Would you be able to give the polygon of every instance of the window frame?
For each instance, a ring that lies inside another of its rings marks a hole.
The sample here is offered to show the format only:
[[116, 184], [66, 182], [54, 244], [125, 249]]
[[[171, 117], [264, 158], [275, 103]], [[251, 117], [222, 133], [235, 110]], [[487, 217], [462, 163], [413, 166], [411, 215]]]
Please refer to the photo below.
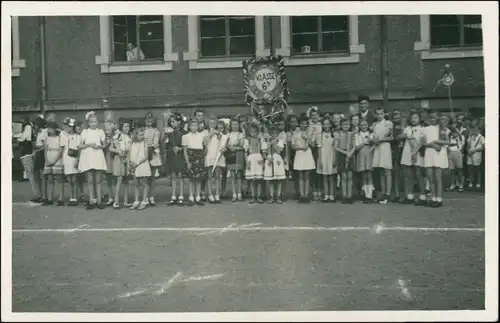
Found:
[[[293, 16], [290, 17], [290, 48], [292, 57], [308, 57], [312, 55], [332, 55], [349, 53], [349, 44], [345, 50], [329, 51], [322, 51], [323, 45], [323, 40], [324, 34], [334, 34], [334, 32], [323, 31], [322, 26], [322, 21], [321, 16], [313, 16], [317, 18], [317, 27], [315, 32], [305, 33], [293, 33]], [[292, 53], [293, 43], [293, 35], [304, 35], [306, 34], [316, 34], [318, 43], [318, 51], [309, 53]], [[347, 18], [347, 32], [349, 35], [349, 16], [347, 15], [342, 16]]]
[[[199, 35], [198, 39], [199, 45], [198, 43], [199, 53], [200, 59], [204, 60], [209, 59], [230, 59], [228, 60], [237, 59], [243, 59], [247, 58], [252, 57], [254, 53], [250, 55], [230, 55], [231, 38], [240, 36], [230, 36], [230, 19], [233, 17], [252, 17], [254, 20], [254, 34], [253, 36], [255, 40], [257, 37], [256, 35], [257, 31], [255, 27], [256, 21], [255, 23], [256, 16], [224, 16], [225, 20], [225, 34], [223, 37], [225, 40], [225, 56], [211, 56], [203, 57], [201, 51], [201, 44], [203, 38], [201, 35], [201, 22], [202, 16], [198, 16], [198, 29]], [[211, 39], [219, 38], [223, 38], [221, 37], [204, 37], [205, 38], [213, 38]], [[241, 37], [250, 37], [248, 34]]]
[[[457, 47], [457, 45], [445, 46], [436, 46], [432, 44], [432, 28], [433, 30], [432, 22], [432, 18], [430, 14], [430, 29], [431, 45], [431, 49], [433, 50], [452, 49], [458, 49], [462, 50], [475, 49], [482, 48], [482, 45], [469, 45], [465, 44], [465, 27], [464, 16], [466, 15], [457, 15], [458, 20], [459, 36], [459, 43]], [[440, 27], [444, 26], [445, 25], [440, 25]], [[482, 20], [481, 23], [482, 25]], [[482, 31], [482, 26], [481, 29]]]
[[436, 48], [431, 46], [431, 30], [430, 15], [420, 15], [420, 39], [414, 43], [414, 51], [421, 52], [421, 60], [450, 59], [468, 58], [477, 57], [483, 57], [484, 36], [483, 39], [483, 46], [452, 47]]
[[[246, 58], [242, 56], [232, 57], [204, 58], [200, 56], [201, 45], [200, 20], [200, 16], [196, 15], [191, 15], [187, 17], [188, 21], [188, 51], [183, 53], [184, 60], [188, 62], [190, 69], [225, 69], [242, 68], [242, 60]], [[270, 50], [265, 48], [264, 35], [264, 16], [255, 16], [255, 54], [251, 56], [256, 56], [257, 57], [270, 55]]]
[[345, 52], [340, 52], [300, 54], [291, 54], [291, 16], [280, 16], [281, 34], [281, 48], [276, 49], [277, 55], [283, 56], [285, 65], [290, 66], [324, 65], [335, 64], [342, 64], [359, 63], [360, 59], [360, 55], [365, 53], [365, 45], [359, 43], [359, 19], [357, 15], [349, 15], [348, 18], [349, 44], [349, 50]]
[[26, 67], [26, 63], [24, 59], [21, 58], [20, 51], [20, 44], [19, 21], [19, 16], [11, 16], [11, 36], [12, 41], [11, 46], [12, 47], [11, 68], [12, 77], [19, 77], [20, 75], [21, 69]]
[[142, 60], [129, 62], [125, 61], [115, 61], [112, 59], [114, 54], [112, 46], [113, 42], [113, 24], [112, 22], [113, 16], [99, 16], [100, 28], [100, 43], [101, 53], [95, 59], [97, 65], [100, 65], [102, 73], [147, 72], [160, 71], [171, 71], [173, 68], [173, 62], [178, 62], [178, 53], [173, 52], [172, 16], [167, 15], [163, 15], [163, 37], [164, 53], [162, 59]]

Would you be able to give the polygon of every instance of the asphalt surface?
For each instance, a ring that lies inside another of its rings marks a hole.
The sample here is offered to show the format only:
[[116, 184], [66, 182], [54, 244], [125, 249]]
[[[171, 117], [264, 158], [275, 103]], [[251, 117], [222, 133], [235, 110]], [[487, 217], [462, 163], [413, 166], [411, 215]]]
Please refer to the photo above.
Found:
[[[356, 204], [352, 205], [313, 203], [305, 205], [290, 201], [281, 205], [249, 205], [245, 202], [178, 208], [159, 203], [157, 207], [139, 211], [105, 209], [88, 211], [80, 207], [32, 206], [24, 202], [29, 199], [29, 188], [26, 183], [14, 183], [12, 280], [13, 284], [12, 305], [13, 312], [183, 312], [371, 310], [439, 310], [484, 309], [485, 264], [484, 245], [484, 197], [482, 193], [447, 193], [443, 207], [436, 209], [395, 204], [381, 205]], [[157, 192], [166, 191], [166, 184], [161, 184]]]

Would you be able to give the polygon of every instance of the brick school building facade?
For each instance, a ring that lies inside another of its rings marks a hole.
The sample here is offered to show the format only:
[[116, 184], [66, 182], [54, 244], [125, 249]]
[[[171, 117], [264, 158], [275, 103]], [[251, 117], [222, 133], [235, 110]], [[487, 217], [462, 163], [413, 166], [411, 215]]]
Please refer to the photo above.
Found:
[[167, 108], [189, 115], [197, 108], [203, 108], [209, 114], [224, 116], [248, 112], [243, 93], [242, 60], [256, 56], [270, 55], [271, 50], [284, 57], [290, 92], [289, 103], [296, 112], [305, 111], [310, 105], [317, 105], [324, 111], [346, 112], [360, 94], [369, 95], [373, 106], [381, 104], [385, 93], [387, 110], [398, 108], [404, 111], [421, 106], [445, 111], [449, 109], [448, 93], [445, 87], [434, 88], [445, 64], [450, 64], [455, 80], [451, 90], [454, 110], [479, 115], [484, 113], [484, 77], [481, 16], [446, 16], [317, 16], [299, 17], [277, 16], [270, 17], [256, 16], [81, 16], [12, 17], [12, 82], [13, 118], [17, 120], [28, 114], [33, 116], [41, 111], [41, 105], [48, 112], [55, 111], [59, 119], [72, 115], [82, 119], [87, 111], [95, 109], [102, 118], [106, 109], [121, 117], [143, 117], [148, 110], [159, 115]]

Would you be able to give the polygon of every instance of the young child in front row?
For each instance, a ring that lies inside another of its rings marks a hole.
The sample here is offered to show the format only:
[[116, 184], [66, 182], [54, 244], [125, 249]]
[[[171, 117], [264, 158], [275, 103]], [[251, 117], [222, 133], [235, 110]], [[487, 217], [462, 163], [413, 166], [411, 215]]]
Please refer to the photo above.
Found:
[[316, 171], [323, 179], [323, 194], [324, 192], [323, 202], [335, 202], [336, 190], [336, 176], [337, 172], [336, 157], [336, 152], [334, 147], [335, 137], [332, 127], [332, 123], [330, 119], [324, 118], [322, 122], [322, 130], [317, 144], [318, 148], [318, 159]]
[[463, 149], [465, 145], [465, 137], [454, 127], [450, 134], [450, 143], [448, 147], [448, 154], [449, 166], [451, 174], [451, 184], [447, 190], [452, 191], [458, 188], [459, 193], [464, 191], [463, 161]]
[[105, 124], [105, 128], [104, 130], [106, 137], [104, 148], [104, 152], [106, 161], [107, 168], [106, 173], [106, 182], [108, 191], [108, 200], [106, 204], [108, 206], [113, 205], [114, 201], [115, 192], [116, 176], [114, 176], [113, 171], [115, 152], [113, 152], [111, 148], [113, 144], [114, 138], [117, 132], [117, 128], [115, 122], [108, 120]]
[[148, 180], [149, 190], [149, 197], [148, 201], [150, 206], [156, 206], [155, 197], [155, 189], [156, 177], [162, 164], [159, 146], [160, 138], [160, 131], [156, 126], [157, 120], [153, 114], [149, 113], [145, 120], [145, 140], [148, 146], [148, 156], [149, 162], [151, 169], [151, 176]]
[[298, 175], [297, 171], [293, 168], [295, 156], [295, 151], [292, 147], [292, 142], [293, 134], [298, 130], [299, 120], [296, 115], [289, 115], [287, 119], [287, 125], [288, 127], [286, 135], [287, 139], [286, 152], [287, 156], [286, 159], [288, 163], [288, 172], [290, 176], [286, 176], [291, 178], [293, 183], [295, 195], [295, 200], [299, 200], [300, 196], [299, 191], [299, 186]]
[[129, 172], [129, 152], [132, 142], [130, 135], [131, 122], [127, 120], [122, 122], [119, 128], [119, 131], [116, 132], [109, 149], [114, 155], [113, 158], [113, 174], [115, 181], [115, 195], [113, 205], [113, 209], [119, 209], [120, 205], [119, 200], [122, 187], [123, 189], [123, 200], [125, 208], [131, 206], [128, 202], [129, 182], [128, 184]]
[[248, 134], [244, 142], [244, 148], [246, 155], [246, 165], [245, 178], [249, 183], [252, 197], [249, 203], [252, 204], [256, 202], [260, 204], [263, 204], [261, 183], [263, 176], [264, 160], [262, 154], [262, 149], [265, 148], [265, 144], [264, 140], [259, 133], [259, 126], [253, 123], [251, 123], [248, 128]]
[[356, 170], [359, 175], [359, 178], [361, 182], [361, 189], [364, 193], [363, 203], [368, 204], [372, 203], [373, 194], [374, 188], [372, 174], [373, 147], [371, 143], [372, 136], [369, 130], [367, 121], [364, 119], [360, 121], [359, 128], [359, 132], [355, 136], [355, 143], [357, 155], [356, 156]]
[[[185, 133], [182, 117], [181, 115], [176, 113], [169, 117], [168, 124], [169, 132], [165, 134], [165, 143], [166, 159], [165, 166], [167, 174], [170, 174], [172, 182], [172, 195], [168, 204], [171, 206], [176, 204], [180, 206], [184, 205], [184, 173], [186, 169], [185, 159], [183, 153], [182, 138]], [[177, 185], [179, 188], [178, 196], [176, 195], [177, 191]]]
[[48, 122], [48, 135], [44, 142], [45, 156], [44, 176], [47, 183], [47, 199], [44, 203], [44, 205], [54, 205], [53, 201], [56, 182], [59, 187], [59, 198], [57, 202], [57, 206], [61, 206], [64, 205], [63, 197], [64, 199], [63, 184], [63, 162], [64, 144], [61, 139], [61, 136], [57, 129], [57, 123], [53, 122]]
[[[209, 119], [209, 129], [211, 129], [208, 136], [204, 138], [204, 146], [206, 147], [205, 166], [207, 171], [208, 179], [207, 185], [208, 201], [213, 204], [217, 204], [221, 203], [220, 197], [221, 191], [221, 187], [222, 173], [226, 166], [226, 163], [224, 155], [227, 143], [227, 136], [225, 133], [225, 125], [223, 121], [215, 119]], [[213, 195], [212, 190], [213, 186], [215, 186], [215, 196]]]
[[242, 189], [242, 178], [245, 167], [245, 154], [243, 144], [244, 146], [244, 134], [242, 133], [239, 120], [235, 118], [230, 123], [230, 132], [228, 135], [227, 149], [225, 153], [225, 156], [227, 167], [230, 172], [233, 194], [232, 201], [234, 202], [243, 200]]
[[69, 201], [68, 206], [77, 206], [78, 204], [77, 176], [78, 172], [78, 163], [80, 139], [80, 135], [75, 132], [75, 120], [69, 118], [65, 120], [65, 129], [66, 135], [63, 142], [64, 147], [63, 162], [64, 173], [70, 185], [70, 197]]
[[377, 120], [373, 125], [373, 138], [372, 142], [374, 146], [373, 162], [372, 166], [379, 174], [382, 197], [381, 196], [380, 204], [387, 204], [388, 200], [391, 195], [392, 177], [392, 155], [390, 143], [393, 139], [393, 125], [391, 121], [385, 119], [385, 113], [383, 107], [376, 108], [376, 116]]
[[342, 203], [347, 204], [352, 204], [353, 202], [352, 198], [353, 182], [353, 172], [355, 168], [354, 160], [353, 156], [356, 149], [355, 144], [355, 139], [354, 135], [350, 130], [350, 120], [346, 118], [341, 121], [341, 130], [338, 137], [335, 141], [335, 149], [338, 154], [337, 159], [338, 171], [341, 176], [341, 181], [343, 197]]
[[[152, 175], [152, 169], [149, 162], [148, 149], [148, 145], [145, 140], [145, 129], [142, 126], [135, 128], [132, 136], [132, 143], [128, 154], [129, 164], [129, 173], [133, 176], [135, 184], [134, 191], [134, 196], [135, 198], [133, 203], [130, 207], [131, 211], [135, 209], [140, 210], [146, 209], [150, 204], [148, 191], [149, 189], [148, 180]], [[142, 202], [140, 202], [140, 192], [142, 188]]]
[[285, 143], [282, 138], [279, 138], [279, 130], [277, 127], [271, 126], [269, 130], [269, 135], [270, 135], [268, 143], [262, 149], [263, 155], [265, 160], [264, 169], [264, 179], [268, 184], [268, 197], [269, 195], [268, 203], [275, 203], [282, 204], [283, 202], [281, 198], [282, 194], [282, 181], [286, 180], [286, 175], [284, 161], [281, 154], [285, 147]]
[[485, 141], [483, 136], [480, 132], [479, 128], [477, 124], [473, 124], [470, 128], [470, 135], [467, 141], [467, 161], [469, 180], [469, 189], [474, 188], [474, 183], [476, 190], [481, 190], [481, 173], [482, 153], [484, 149], [485, 145]]
[[311, 171], [316, 169], [316, 167], [310, 145], [312, 141], [308, 133], [309, 120], [306, 115], [301, 115], [299, 122], [299, 130], [293, 134], [291, 146], [295, 151], [295, 157], [293, 167], [298, 173], [299, 181], [299, 191], [300, 195], [299, 199], [299, 203], [309, 203], [310, 173]]
[[187, 166], [187, 176], [189, 179], [189, 195], [188, 206], [191, 206], [195, 204], [202, 205], [204, 204], [201, 197], [202, 183], [205, 182], [206, 176], [205, 160], [204, 133], [199, 131], [199, 126], [200, 122], [196, 119], [191, 119], [188, 124], [189, 133], [183, 135], [182, 140], [185, 162]]

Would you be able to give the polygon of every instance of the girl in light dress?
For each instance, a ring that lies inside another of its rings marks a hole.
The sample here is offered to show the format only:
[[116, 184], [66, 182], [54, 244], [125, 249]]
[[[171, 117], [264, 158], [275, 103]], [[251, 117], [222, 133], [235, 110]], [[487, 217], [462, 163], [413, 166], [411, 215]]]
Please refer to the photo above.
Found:
[[[133, 203], [130, 207], [131, 211], [135, 209], [140, 210], [146, 209], [150, 205], [149, 196], [149, 188], [148, 181], [152, 176], [152, 169], [149, 160], [150, 156], [148, 151], [150, 146], [147, 143], [145, 139], [145, 134], [146, 130], [142, 127], [139, 127], [133, 130], [132, 141], [128, 155], [128, 161], [129, 173], [133, 176], [135, 184], [134, 191], [134, 196], [135, 198]], [[141, 188], [142, 190], [142, 202], [139, 202]]]
[[425, 148], [424, 165], [427, 177], [430, 183], [430, 189], [432, 197], [431, 201], [428, 201], [427, 205], [433, 207], [438, 207], [442, 206], [442, 196], [443, 190], [442, 171], [448, 167], [447, 148], [445, 147], [449, 144], [448, 129], [442, 126], [438, 125], [438, 114], [432, 111], [429, 115], [429, 125], [423, 129], [423, 135]]
[[268, 185], [268, 203], [275, 203], [282, 204], [283, 202], [281, 198], [282, 194], [282, 181], [286, 180], [286, 175], [284, 161], [281, 154], [285, 147], [285, 142], [283, 138], [279, 138], [279, 130], [277, 127], [271, 126], [269, 130], [269, 137], [268, 141], [262, 150], [263, 156], [265, 160], [264, 165], [264, 173], [263, 175], [264, 179]]
[[259, 133], [259, 129], [257, 124], [253, 123], [248, 126], [248, 134], [244, 141], [244, 148], [246, 155], [246, 165], [245, 178], [249, 183], [252, 197], [249, 203], [252, 204], [256, 202], [260, 204], [263, 204], [261, 181], [263, 178], [263, 172], [264, 162], [262, 154], [262, 150], [266, 148], [266, 144], [263, 138]]
[[[183, 154], [182, 141], [182, 137], [185, 133], [182, 117], [181, 115], [176, 113], [171, 116], [168, 121], [168, 128], [171, 129], [169, 132], [165, 133], [165, 143], [166, 159], [165, 166], [167, 174], [170, 174], [172, 182], [172, 196], [169, 205], [173, 205], [184, 206], [184, 173], [186, 169], [186, 166]], [[179, 188], [178, 196], [176, 195], [177, 191], [177, 184]]]
[[334, 149], [334, 142], [335, 140], [330, 119], [325, 118], [322, 122], [322, 129], [318, 143], [318, 159], [316, 172], [323, 178], [323, 191], [324, 193], [323, 202], [335, 202], [336, 190], [336, 176], [337, 172], [336, 157], [336, 153]]
[[130, 135], [131, 125], [131, 121], [126, 120], [121, 123], [120, 129], [116, 131], [109, 149], [113, 154], [113, 172], [114, 180], [116, 184], [115, 189], [115, 193], [113, 205], [113, 209], [119, 209], [120, 205], [119, 200], [122, 187], [123, 189], [123, 202], [125, 207], [129, 207], [132, 206], [128, 203], [129, 183], [128, 179], [129, 175], [128, 155], [132, 142]]
[[148, 156], [149, 162], [151, 169], [151, 176], [148, 180], [149, 190], [149, 197], [148, 201], [150, 206], [156, 206], [155, 195], [155, 184], [157, 175], [159, 175], [159, 170], [162, 165], [159, 143], [160, 141], [160, 132], [156, 125], [156, 119], [152, 113], [148, 113], [148, 114], [145, 120], [145, 126], [146, 126], [144, 134], [146, 143], [148, 147]]
[[182, 143], [185, 161], [187, 168], [186, 175], [189, 179], [189, 193], [188, 206], [192, 206], [195, 203], [199, 205], [203, 205], [201, 194], [202, 184], [205, 180], [207, 176], [205, 165], [205, 152], [204, 139], [205, 137], [203, 132], [199, 132], [199, 126], [200, 122], [196, 119], [191, 119], [188, 124], [189, 133], [182, 136]]
[[[404, 144], [401, 159], [401, 166], [402, 164], [405, 179], [404, 184], [405, 200], [401, 203], [406, 204], [424, 205], [426, 200], [425, 189], [425, 180], [424, 159], [422, 155], [419, 151], [421, 146], [421, 139], [423, 135], [423, 128], [420, 121], [420, 115], [416, 112], [412, 112], [409, 117], [409, 126], [405, 127], [403, 132], [404, 138]], [[415, 180], [416, 179], [419, 187], [420, 195], [418, 200], [413, 193]]]
[[80, 139], [80, 155], [78, 168], [81, 173], [86, 173], [89, 195], [89, 202], [87, 205], [87, 210], [95, 209], [96, 205], [99, 209], [104, 209], [105, 205], [101, 203], [102, 199], [101, 185], [103, 178], [103, 176], [107, 169], [105, 156], [103, 151], [106, 141], [106, 137], [103, 130], [97, 128], [98, 124], [98, 120], [95, 112], [92, 111], [86, 114], [86, 118], [88, 125], [88, 129], [83, 130]]
[[243, 172], [245, 168], [245, 154], [243, 145], [244, 143], [244, 135], [241, 130], [239, 119], [233, 119], [230, 123], [230, 131], [228, 138], [227, 149], [225, 153], [226, 164], [230, 174], [233, 192], [232, 202], [243, 200], [242, 189], [242, 182]]
[[[223, 121], [215, 119], [209, 119], [209, 135], [204, 138], [204, 144], [207, 152], [205, 158], [205, 166], [207, 170], [208, 178], [207, 186], [208, 200], [211, 204], [217, 204], [222, 203], [220, 199], [222, 174], [223, 170], [225, 170], [226, 164], [224, 153], [226, 149], [228, 137], [225, 133], [225, 125]], [[212, 193], [212, 187], [215, 186], [215, 197]]]
[[63, 165], [64, 173], [69, 183], [70, 187], [70, 197], [69, 201], [68, 206], [78, 206], [78, 199], [77, 174], [79, 173], [78, 168], [79, 151], [80, 141], [80, 135], [75, 132], [75, 125], [76, 121], [71, 118], [67, 118], [64, 123], [66, 136], [64, 138], [63, 142], [64, 148], [63, 161]]
[[373, 194], [374, 188], [372, 174], [373, 147], [371, 143], [372, 136], [369, 130], [368, 122], [364, 119], [360, 121], [359, 128], [359, 132], [355, 134], [356, 158], [356, 171], [359, 175], [361, 185], [361, 189], [364, 193], [363, 203], [368, 204], [372, 203]]
[[467, 161], [469, 180], [469, 189], [474, 188], [474, 183], [476, 190], [481, 190], [481, 175], [482, 153], [484, 149], [485, 145], [485, 141], [484, 137], [480, 132], [478, 124], [473, 124], [470, 128], [470, 135], [467, 140]]
[[387, 204], [390, 196], [391, 196], [392, 176], [392, 155], [390, 142], [393, 140], [393, 126], [392, 122], [386, 119], [384, 109], [380, 107], [376, 109], [376, 115], [377, 121], [375, 121], [372, 127], [373, 137], [372, 143], [374, 146], [373, 162], [372, 167], [379, 173], [380, 185], [382, 196], [379, 202], [381, 204]]
[[352, 195], [352, 189], [353, 185], [352, 174], [355, 169], [355, 165], [353, 157], [356, 148], [355, 143], [355, 135], [350, 131], [350, 120], [346, 118], [341, 121], [341, 130], [335, 141], [334, 146], [337, 153], [337, 166], [338, 172], [341, 176], [341, 181], [343, 196], [342, 203], [347, 204], [353, 204]]
[[[80, 202], [85, 202], [86, 198], [85, 197], [84, 192], [85, 174], [82, 173], [78, 170], [78, 172], [76, 175], [76, 188], [77, 194], [76, 193], [77, 200], [78, 198]], [[82, 130], [83, 132], [82, 122], [76, 120], [74, 128], [75, 134], [76, 134], [81, 138]], [[80, 152], [78, 152], [78, 155], [80, 155]], [[78, 164], [77, 163], [77, 168], [78, 168]]]
[[112, 148], [113, 143], [118, 132], [115, 122], [108, 120], [105, 124], [104, 133], [105, 131], [106, 139], [104, 149], [105, 156], [107, 169], [106, 172], [106, 179], [108, 200], [106, 204], [107, 206], [111, 206], [114, 202], [115, 190], [116, 178], [113, 173], [114, 159], [116, 153], [112, 151], [111, 146]]
[[61, 136], [57, 129], [57, 124], [54, 122], [49, 122], [48, 125], [47, 137], [44, 142], [45, 152], [45, 162], [44, 173], [47, 184], [47, 199], [44, 203], [44, 205], [54, 205], [53, 201], [56, 182], [59, 187], [59, 198], [57, 202], [57, 206], [63, 206], [64, 202], [63, 182], [63, 162], [64, 144], [62, 141]]
[[286, 152], [287, 156], [286, 159], [288, 163], [288, 171], [289, 175], [288, 178], [291, 178], [293, 183], [295, 195], [295, 199], [298, 200], [300, 199], [298, 174], [297, 171], [293, 168], [295, 156], [295, 151], [292, 147], [291, 143], [292, 143], [293, 134], [298, 130], [299, 120], [296, 115], [289, 115], [287, 119], [287, 131], [286, 135], [287, 139]]
[[310, 172], [316, 168], [316, 167], [310, 146], [312, 139], [308, 134], [309, 121], [306, 115], [302, 115], [299, 120], [299, 131], [297, 131], [293, 134], [291, 146], [295, 151], [294, 170], [298, 171], [299, 179], [299, 190], [300, 194], [299, 203], [309, 203]]

